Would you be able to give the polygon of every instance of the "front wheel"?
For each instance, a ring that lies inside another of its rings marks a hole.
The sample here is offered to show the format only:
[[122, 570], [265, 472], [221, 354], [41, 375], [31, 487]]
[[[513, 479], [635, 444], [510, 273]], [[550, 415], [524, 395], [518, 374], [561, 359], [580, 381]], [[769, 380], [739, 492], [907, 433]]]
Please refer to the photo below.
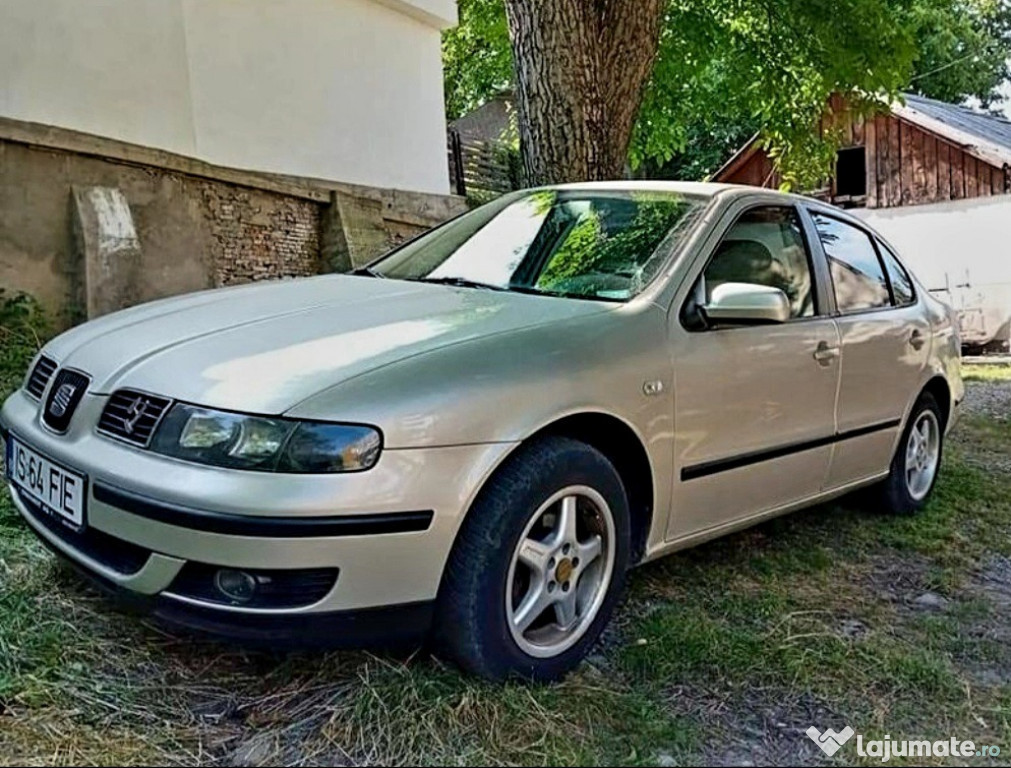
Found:
[[553, 436], [524, 447], [491, 478], [470, 511], [447, 564], [438, 606], [436, 632], [443, 650], [466, 671], [494, 680], [516, 677], [540, 681], [557, 680], [580, 663], [603, 629], [621, 595], [629, 559], [629, 513], [625, 492], [616, 470], [600, 452], [578, 441]]
[[944, 420], [935, 398], [929, 393], [923, 393], [913, 408], [892, 462], [889, 475], [879, 486], [881, 500], [889, 512], [902, 515], [914, 514], [924, 507], [935, 484], [942, 457]]

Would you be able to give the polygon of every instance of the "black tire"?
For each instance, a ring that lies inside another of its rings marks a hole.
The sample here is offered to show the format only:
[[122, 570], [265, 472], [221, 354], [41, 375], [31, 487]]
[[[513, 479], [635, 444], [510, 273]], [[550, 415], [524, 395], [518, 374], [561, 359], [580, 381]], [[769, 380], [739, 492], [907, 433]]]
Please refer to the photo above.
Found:
[[[557, 681], [578, 665], [594, 645], [622, 596], [630, 554], [630, 527], [627, 497], [618, 473], [602, 453], [584, 443], [564, 437], [546, 437], [521, 448], [488, 481], [467, 515], [446, 566], [436, 610], [434, 637], [437, 649], [467, 672], [493, 681], [516, 678], [540, 682]], [[509, 628], [505, 602], [510, 564], [522, 533], [538, 509], [556, 493], [574, 484], [588, 486], [601, 495], [610, 508], [615, 531], [613, 575], [597, 614], [580, 639], [570, 648], [551, 658], [537, 658], [526, 653], [517, 643]]]
[[[890, 466], [890, 474], [874, 488], [876, 500], [886, 513], [904, 516], [914, 515], [926, 505], [933, 491], [943, 457], [944, 433], [945, 423], [942, 411], [932, 393], [924, 392], [918, 399], [911, 411]], [[940, 428], [938, 439], [938, 467], [927, 491], [921, 498], [917, 499], [911, 494], [906, 479], [906, 450], [912, 429], [925, 411], [932, 411]]]

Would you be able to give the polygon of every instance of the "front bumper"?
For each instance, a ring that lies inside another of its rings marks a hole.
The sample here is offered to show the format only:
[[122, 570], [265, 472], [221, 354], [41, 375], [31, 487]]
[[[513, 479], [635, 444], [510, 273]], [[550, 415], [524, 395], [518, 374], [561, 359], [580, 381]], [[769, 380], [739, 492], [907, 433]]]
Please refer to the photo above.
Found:
[[223, 611], [214, 607], [179, 601], [167, 596], [143, 595], [115, 585], [69, 557], [43, 536], [43, 542], [87, 581], [125, 611], [149, 616], [162, 625], [210, 638], [236, 641], [249, 646], [273, 649], [350, 648], [398, 648], [422, 642], [431, 628], [434, 614], [434, 601], [352, 610], [290, 614], [283, 612], [268, 614]]
[[[303, 476], [216, 469], [183, 462], [142, 451], [95, 434], [93, 427], [107, 398], [86, 394], [66, 435], [55, 436], [40, 424], [38, 403], [21, 390], [10, 397], [0, 412], [0, 427], [54, 461], [88, 476], [86, 529], [82, 535], [49, 518], [11, 488], [16, 508], [44, 542], [108, 590], [124, 595], [167, 622], [239, 638], [250, 632], [272, 638], [314, 630], [326, 617], [350, 626], [375, 625], [371, 618], [392, 609], [404, 625], [421, 624], [439, 590], [443, 569], [465, 512], [481, 484], [512, 446], [504, 443], [385, 451], [373, 470], [345, 475]], [[280, 572], [327, 568], [338, 574], [330, 590], [306, 604], [266, 608], [211, 602], [180, 591], [177, 585], [192, 566]]]

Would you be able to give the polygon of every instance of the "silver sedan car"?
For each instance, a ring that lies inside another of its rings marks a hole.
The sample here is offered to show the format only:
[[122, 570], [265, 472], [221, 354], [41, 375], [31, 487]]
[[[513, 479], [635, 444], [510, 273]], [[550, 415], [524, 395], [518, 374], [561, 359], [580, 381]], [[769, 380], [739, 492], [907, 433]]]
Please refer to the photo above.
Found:
[[874, 486], [883, 510], [909, 515], [924, 506], [936, 479], [944, 440], [963, 394], [953, 313], [919, 285], [887, 243], [860, 221], [814, 200], [750, 188], [699, 184], [607, 183], [519, 191], [455, 219], [354, 273], [210, 291], [146, 304], [75, 327], [47, 344], [0, 413], [9, 485], [19, 513], [42, 540], [103, 587], [176, 626], [263, 643], [372, 644], [426, 637], [467, 671], [490, 678], [558, 679], [581, 661], [615, 611], [629, 567], [864, 486]]

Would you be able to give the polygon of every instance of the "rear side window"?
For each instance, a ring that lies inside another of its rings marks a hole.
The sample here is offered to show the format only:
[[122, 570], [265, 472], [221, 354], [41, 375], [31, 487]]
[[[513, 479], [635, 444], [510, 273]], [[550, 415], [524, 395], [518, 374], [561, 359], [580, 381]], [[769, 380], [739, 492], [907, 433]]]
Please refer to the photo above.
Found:
[[893, 292], [893, 298], [895, 306], [904, 306], [914, 303], [915, 297], [912, 281], [908, 273], [899, 262], [892, 251], [878, 241], [879, 252], [886, 268]]
[[790, 301], [792, 318], [811, 317], [816, 311], [809, 259], [797, 212], [793, 207], [766, 206], [749, 210], [740, 216], [722, 240], [704, 272], [705, 301], [711, 300], [713, 289], [726, 282], [754, 283], [781, 289]]
[[828, 260], [838, 309], [842, 312], [852, 312], [887, 307], [891, 305], [889, 285], [875, 248], [869, 236], [862, 230], [832, 217], [812, 211], [812, 217]]

